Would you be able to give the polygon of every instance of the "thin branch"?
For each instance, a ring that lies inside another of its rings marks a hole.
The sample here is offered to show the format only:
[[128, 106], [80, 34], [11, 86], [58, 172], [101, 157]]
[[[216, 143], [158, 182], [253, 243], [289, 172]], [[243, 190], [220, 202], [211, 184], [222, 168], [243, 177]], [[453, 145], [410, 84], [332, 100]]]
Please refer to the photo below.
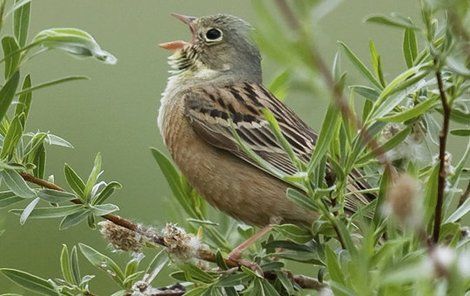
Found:
[[[168, 247], [163, 236], [158, 235], [154, 231], [150, 231], [146, 228], [139, 225], [130, 220], [118, 216], [116, 215], [108, 214], [100, 217], [119, 226], [137, 233], [147, 238], [151, 242], [164, 247]], [[327, 286], [327, 285], [313, 278], [302, 275], [294, 275], [290, 278], [297, 284], [304, 289], [316, 289], [318, 290]], [[64, 189], [56, 184], [40, 178], [38, 178], [26, 172], [21, 172], [20, 174], [25, 181], [38, 185], [42, 187], [59, 191], [65, 191]], [[217, 263], [216, 255], [213, 251], [204, 249], [199, 249], [196, 255], [197, 259], [213, 263]], [[250, 268], [251, 265], [246, 263], [246, 260], [241, 259], [239, 260], [224, 259], [223, 260], [228, 267], [232, 268], [236, 267], [238, 268], [242, 266]], [[264, 277], [268, 279], [276, 276], [270, 272], [264, 272]], [[71, 201], [76, 204], [83, 204], [78, 198]], [[170, 295], [181, 295], [179, 294], [167, 294]], [[158, 295], [166, 295], [164, 294], [155, 294]]]
[[[437, 79], [441, 102], [443, 110], [443, 125], [441, 130], [439, 134], [439, 173], [438, 177], [437, 200], [435, 210], [434, 222], [433, 235], [433, 242], [437, 243], [439, 239], [441, 225], [442, 213], [442, 209], [444, 197], [444, 193], [446, 184], [446, 178], [447, 174], [446, 167], [446, 154], [447, 138], [449, 131], [450, 119], [451, 111], [451, 107], [446, 94], [441, 72], [438, 68], [435, 74]], [[434, 62], [437, 67], [438, 62], [436, 58]]]

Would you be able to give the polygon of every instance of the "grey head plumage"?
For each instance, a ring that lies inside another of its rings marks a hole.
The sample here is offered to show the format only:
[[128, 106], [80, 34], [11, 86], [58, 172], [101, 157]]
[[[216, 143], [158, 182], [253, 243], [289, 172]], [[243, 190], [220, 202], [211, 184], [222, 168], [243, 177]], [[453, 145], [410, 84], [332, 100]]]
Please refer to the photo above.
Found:
[[222, 76], [228, 76], [234, 78], [242, 78], [254, 82], [261, 82], [261, 57], [258, 49], [252, 38], [253, 27], [245, 21], [235, 16], [224, 14], [219, 14], [197, 18], [178, 15], [174, 15], [189, 26], [192, 34], [192, 40], [189, 42], [177, 41], [161, 44], [161, 47], [175, 51], [174, 55], [170, 57], [170, 63], [176, 72], [189, 72], [195, 74], [202, 71], [210, 70], [215, 71]]

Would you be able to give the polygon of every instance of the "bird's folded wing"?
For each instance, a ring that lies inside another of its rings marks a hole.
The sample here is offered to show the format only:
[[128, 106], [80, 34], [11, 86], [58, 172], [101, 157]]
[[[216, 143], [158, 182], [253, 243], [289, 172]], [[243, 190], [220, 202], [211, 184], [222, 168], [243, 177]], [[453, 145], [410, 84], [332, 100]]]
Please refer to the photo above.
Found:
[[[185, 98], [185, 113], [196, 133], [211, 145], [227, 151], [253, 165], [261, 168], [253, 159], [241, 150], [233, 133], [233, 129], [249, 148], [275, 168], [286, 174], [295, 174], [297, 170], [282, 147], [278, 142], [262, 112], [265, 107], [271, 111], [277, 121], [284, 136], [291, 146], [296, 155], [303, 161], [308, 162], [314, 147], [317, 136], [295, 113], [275, 97], [260, 84], [246, 83], [240, 83], [223, 86], [206, 85], [202, 87], [192, 89], [184, 94]], [[365, 203], [368, 199], [358, 195], [356, 200], [349, 204], [349, 209], [357, 208], [356, 202]], [[367, 188], [369, 186], [362, 184], [350, 184], [358, 190]]]

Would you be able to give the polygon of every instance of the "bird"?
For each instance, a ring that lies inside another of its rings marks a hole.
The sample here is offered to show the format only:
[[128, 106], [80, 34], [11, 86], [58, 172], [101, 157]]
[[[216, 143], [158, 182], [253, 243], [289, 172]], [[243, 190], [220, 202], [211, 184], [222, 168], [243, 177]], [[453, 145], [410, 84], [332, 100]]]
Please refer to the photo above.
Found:
[[[241, 148], [234, 133], [255, 153], [275, 169], [289, 175], [295, 174], [297, 169], [272, 131], [263, 113], [265, 109], [269, 110], [278, 122], [282, 133], [299, 159], [307, 163], [315, 147], [317, 135], [296, 113], [273, 95], [262, 83], [261, 53], [252, 37], [253, 26], [240, 18], [226, 14], [221, 14], [199, 17], [171, 14], [188, 26], [191, 33], [191, 41], [178, 40], [158, 44], [173, 54], [167, 59], [171, 69], [166, 87], [162, 94], [158, 117], [158, 126], [164, 142], [174, 162], [191, 186], [214, 207], [247, 224], [263, 227], [277, 223], [289, 223], [299, 225], [310, 225], [319, 217], [319, 213], [304, 208], [287, 198], [286, 190], [292, 186], [261, 166]], [[357, 193], [348, 195], [347, 207], [354, 211], [361, 204], [370, 203], [370, 196]], [[353, 193], [369, 187], [356, 171], [349, 178], [348, 190]]]

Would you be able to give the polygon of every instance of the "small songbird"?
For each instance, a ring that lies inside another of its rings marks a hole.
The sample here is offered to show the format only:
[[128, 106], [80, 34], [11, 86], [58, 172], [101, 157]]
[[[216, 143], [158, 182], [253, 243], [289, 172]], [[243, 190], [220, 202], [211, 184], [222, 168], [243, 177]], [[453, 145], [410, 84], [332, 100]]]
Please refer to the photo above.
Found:
[[[271, 111], [279, 123], [282, 132], [299, 158], [307, 163], [314, 148], [317, 136], [293, 111], [275, 97], [262, 83], [261, 55], [251, 36], [252, 27], [242, 19], [233, 16], [222, 14], [197, 18], [172, 14], [189, 26], [192, 36], [191, 42], [175, 41], [159, 44], [163, 48], [174, 52], [169, 58], [172, 74], [163, 93], [158, 118], [159, 129], [173, 160], [192, 186], [213, 206], [246, 223], [259, 226], [266, 226], [274, 221], [309, 226], [319, 214], [305, 209], [285, 197], [289, 185], [262, 168], [240, 148], [233, 133], [233, 129], [249, 148], [275, 168], [287, 174], [294, 174], [297, 170], [271, 130], [262, 112], [265, 108]], [[369, 203], [369, 197], [354, 192], [368, 187], [363, 180], [352, 174], [349, 178], [347, 207], [353, 211], [359, 204]]]

